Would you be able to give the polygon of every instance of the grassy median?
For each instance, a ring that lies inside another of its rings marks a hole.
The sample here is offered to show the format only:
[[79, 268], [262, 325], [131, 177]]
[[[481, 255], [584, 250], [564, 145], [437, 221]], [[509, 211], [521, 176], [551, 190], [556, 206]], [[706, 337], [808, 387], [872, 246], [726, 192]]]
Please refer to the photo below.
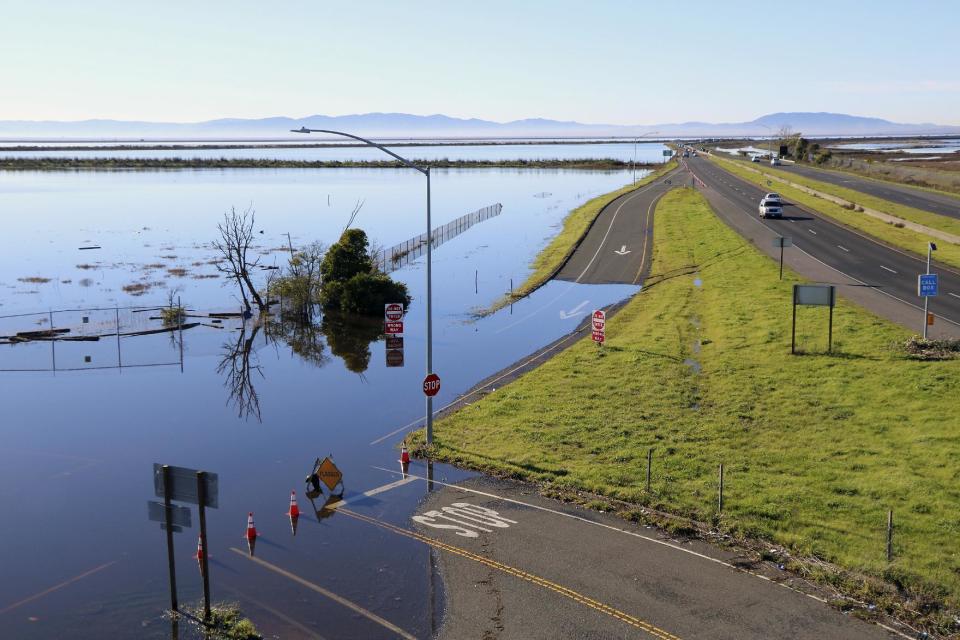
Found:
[[765, 177], [755, 173], [736, 161], [712, 158], [712, 160], [731, 173], [763, 188], [779, 192], [790, 201], [815, 211], [888, 244], [922, 256], [926, 255], [927, 243], [932, 240], [938, 244], [937, 260], [960, 269], [960, 245], [947, 242], [907, 228], [898, 227], [879, 219], [804, 192], [788, 185], [772, 176], [782, 175], [786, 180], [842, 198], [847, 199], [854, 203], [949, 233], [960, 235], [960, 221], [943, 216], [910, 208], [854, 191], [792, 174], [787, 174], [764, 168]]
[[[960, 361], [923, 362], [907, 358], [899, 347], [908, 332], [840, 299], [834, 318], [834, 353], [826, 354], [827, 309], [806, 307], [798, 314], [798, 356], [790, 355], [790, 289], [797, 277], [789, 273], [779, 282], [776, 265], [719, 221], [699, 194], [685, 188], [669, 192], [655, 209], [653, 273], [642, 292], [607, 323], [607, 345], [601, 350], [587, 338], [523, 377], [437, 423], [435, 439], [438, 457], [463, 465], [645, 505], [708, 522], [715, 519], [718, 464], [726, 465], [725, 508], [718, 525], [740, 536], [770, 539], [806, 556], [818, 557], [898, 583], [917, 593], [957, 605], [960, 585], [960, 425], [955, 406], [960, 387]], [[885, 527], [888, 508], [895, 510], [895, 561], [889, 566], [885, 558]], [[647, 449], [654, 449], [652, 492], [644, 491]]]
[[586, 234], [594, 221], [605, 206], [620, 196], [629, 193], [654, 181], [677, 166], [676, 159], [671, 159], [653, 172], [636, 182], [615, 191], [595, 197], [573, 210], [564, 218], [562, 231], [537, 255], [531, 265], [532, 271], [527, 278], [513, 293], [495, 302], [486, 313], [490, 313], [508, 305], [511, 301], [524, 297], [548, 281], [563, 264], [577, 245]]

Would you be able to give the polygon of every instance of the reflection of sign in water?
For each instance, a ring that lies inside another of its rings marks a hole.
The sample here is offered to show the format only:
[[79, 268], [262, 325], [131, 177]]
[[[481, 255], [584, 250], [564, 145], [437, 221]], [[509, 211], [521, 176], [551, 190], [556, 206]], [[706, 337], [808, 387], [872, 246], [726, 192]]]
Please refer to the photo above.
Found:
[[404, 341], [403, 337], [393, 336], [388, 336], [386, 339], [386, 350], [395, 350], [404, 348]]
[[[169, 466], [170, 499], [199, 505], [197, 470], [181, 467]], [[205, 492], [205, 507], [218, 508], [218, 475], [214, 473], [205, 473], [203, 477]], [[163, 479], [163, 465], [155, 463], [153, 467], [154, 475], [155, 495], [160, 498], [165, 497]]]
[[342, 474], [338, 468], [328, 456], [320, 464], [317, 470], [317, 474], [321, 480], [331, 492], [342, 480]]
[[401, 349], [391, 349], [386, 351], [386, 367], [403, 367], [404, 363], [404, 351]]
[[[170, 520], [173, 526], [190, 528], [192, 525], [191, 511], [189, 507], [184, 507], [177, 505], [171, 505], [171, 516]], [[165, 523], [166, 519], [165, 506], [162, 502], [148, 501], [148, 516], [149, 520]], [[165, 528], [163, 524], [161, 528]]]

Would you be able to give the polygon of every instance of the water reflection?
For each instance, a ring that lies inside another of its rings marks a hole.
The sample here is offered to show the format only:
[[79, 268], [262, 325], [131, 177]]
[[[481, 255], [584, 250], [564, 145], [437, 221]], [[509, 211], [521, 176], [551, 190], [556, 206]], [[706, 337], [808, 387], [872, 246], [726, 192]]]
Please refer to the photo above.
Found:
[[242, 322], [235, 342], [228, 342], [223, 345], [222, 357], [216, 372], [225, 375], [224, 385], [228, 390], [229, 396], [226, 404], [233, 404], [240, 418], [249, 419], [252, 415], [262, 422], [259, 398], [254, 384], [255, 374], [262, 378], [263, 374], [256, 351], [253, 350], [253, 344], [262, 327], [261, 323], [250, 323], [250, 331], [248, 335], [248, 322]]
[[371, 357], [370, 344], [381, 339], [383, 335], [383, 320], [366, 317], [328, 312], [323, 317], [321, 327], [332, 353], [342, 359], [347, 369], [354, 373], [363, 374], [369, 366]]

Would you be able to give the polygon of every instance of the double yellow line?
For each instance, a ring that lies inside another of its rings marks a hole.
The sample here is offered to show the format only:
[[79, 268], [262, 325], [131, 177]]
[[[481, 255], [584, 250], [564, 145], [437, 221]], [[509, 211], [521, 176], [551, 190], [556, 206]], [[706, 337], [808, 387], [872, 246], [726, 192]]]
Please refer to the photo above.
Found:
[[337, 512], [385, 529], [403, 536], [417, 540], [435, 548], [460, 556], [545, 588], [644, 631], [653, 636], [662, 640], [681, 640], [679, 637], [644, 621], [566, 587], [538, 576], [476, 554], [469, 551], [420, 534], [352, 511], [341, 507]]

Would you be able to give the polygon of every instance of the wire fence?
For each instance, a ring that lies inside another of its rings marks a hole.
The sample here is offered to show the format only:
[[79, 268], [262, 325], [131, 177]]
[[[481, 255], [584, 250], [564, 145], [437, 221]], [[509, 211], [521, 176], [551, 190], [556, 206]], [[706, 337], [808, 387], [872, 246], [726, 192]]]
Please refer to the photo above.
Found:
[[[382, 251], [374, 260], [375, 264], [385, 273], [391, 273], [413, 262], [426, 252], [428, 235], [424, 233]], [[432, 248], [436, 248], [464, 232], [476, 224], [500, 215], [502, 210], [502, 204], [496, 203], [462, 216], [442, 226], [433, 229], [431, 234], [432, 238]]]

